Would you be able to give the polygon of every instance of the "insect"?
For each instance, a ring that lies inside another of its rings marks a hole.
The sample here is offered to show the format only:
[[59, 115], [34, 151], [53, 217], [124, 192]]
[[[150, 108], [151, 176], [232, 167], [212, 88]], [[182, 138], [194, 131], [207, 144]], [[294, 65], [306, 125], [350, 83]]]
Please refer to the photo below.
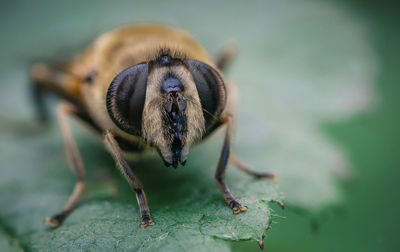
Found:
[[44, 104], [43, 96], [47, 91], [56, 95], [62, 99], [57, 108], [57, 117], [65, 143], [66, 154], [69, 165], [78, 180], [68, 201], [60, 212], [46, 219], [45, 223], [54, 227], [59, 226], [73, 210], [79, 200], [86, 183], [86, 174], [79, 150], [71, 133], [67, 118], [71, 116], [78, 118], [97, 131], [104, 139], [105, 144], [123, 175], [135, 193], [141, 216], [141, 227], [154, 225], [142, 183], [126, 161], [127, 154], [157, 150], [165, 165], [176, 168], [180, 165], [185, 165], [190, 147], [202, 141], [219, 127], [226, 125], [224, 143], [215, 174], [216, 183], [234, 214], [247, 210], [233, 196], [224, 181], [224, 176], [228, 161], [245, 172], [259, 178], [275, 178], [271, 173], [257, 173], [250, 170], [230, 152], [234, 115], [233, 109], [234, 97], [233, 93], [234, 87], [224, 79], [222, 72], [232, 57], [233, 50], [226, 48], [215, 63], [211, 60], [207, 53], [194, 38], [184, 31], [161, 25], [142, 24], [119, 28], [104, 34], [99, 37], [84, 51], [64, 64], [52, 64], [38, 63], [32, 66], [31, 72], [35, 101], [39, 117], [44, 121], [47, 117], [47, 110]]

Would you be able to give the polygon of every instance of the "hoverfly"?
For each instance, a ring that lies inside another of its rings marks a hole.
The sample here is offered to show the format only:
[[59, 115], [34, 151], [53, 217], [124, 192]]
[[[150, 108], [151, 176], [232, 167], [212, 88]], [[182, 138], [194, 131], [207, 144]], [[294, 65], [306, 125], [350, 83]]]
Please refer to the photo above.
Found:
[[216, 183], [234, 214], [247, 210], [232, 195], [228, 187], [223, 181], [228, 161], [247, 173], [259, 178], [275, 178], [271, 173], [257, 173], [250, 170], [234, 156], [230, 152], [234, 118], [234, 86], [225, 80], [221, 72], [229, 62], [235, 52], [227, 47], [214, 63], [205, 50], [187, 32], [160, 25], [144, 24], [123, 27], [101, 35], [84, 51], [62, 65], [38, 63], [33, 66], [31, 72], [35, 100], [40, 118], [46, 119], [46, 110], [43, 99], [43, 93], [50, 92], [62, 99], [57, 108], [57, 116], [66, 147], [66, 154], [70, 167], [78, 180], [68, 201], [60, 212], [45, 220], [46, 224], [56, 227], [72, 212], [84, 189], [86, 182], [85, 170], [80, 153], [72, 135], [67, 120], [68, 115], [77, 117], [103, 136], [105, 144], [125, 178], [135, 192], [141, 215], [141, 228], [153, 224], [142, 183], [130, 167], [126, 159], [126, 153], [141, 153], [156, 149], [166, 166], [185, 165], [190, 147], [203, 140], [221, 126], [226, 124], [225, 139], [215, 175]]

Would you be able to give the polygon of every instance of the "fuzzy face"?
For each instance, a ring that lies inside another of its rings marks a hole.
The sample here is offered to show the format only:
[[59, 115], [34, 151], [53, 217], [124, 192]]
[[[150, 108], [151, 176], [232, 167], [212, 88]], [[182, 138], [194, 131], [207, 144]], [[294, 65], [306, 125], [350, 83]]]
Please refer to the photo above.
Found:
[[181, 55], [173, 55], [160, 53], [157, 57], [130, 67], [119, 73], [114, 79], [108, 89], [107, 96], [107, 109], [111, 119], [122, 132], [138, 137], [143, 141], [157, 149], [165, 164], [176, 168], [180, 162], [184, 166], [190, 148], [195, 142], [200, 140], [214, 130], [219, 124], [219, 118], [225, 106], [226, 100], [224, 80], [219, 72], [209, 65], [196, 60], [190, 60]]
[[[195, 83], [189, 70], [180, 62], [172, 64], [162, 64], [154, 65], [153, 69], [149, 70], [146, 93], [146, 98], [143, 111], [142, 122], [142, 136], [147, 142], [156, 147], [167, 166], [171, 165], [176, 168], [179, 162], [184, 166], [190, 147], [198, 140], [200, 140], [205, 132], [205, 124], [202, 107]], [[171, 59], [166, 56], [167, 58], [159, 60], [166, 62]]]

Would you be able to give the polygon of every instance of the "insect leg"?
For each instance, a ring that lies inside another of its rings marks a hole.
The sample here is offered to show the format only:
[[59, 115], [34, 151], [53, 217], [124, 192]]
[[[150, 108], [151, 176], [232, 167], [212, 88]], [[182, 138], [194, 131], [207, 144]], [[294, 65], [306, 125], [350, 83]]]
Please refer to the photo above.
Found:
[[105, 134], [105, 142], [106, 146], [111, 153], [115, 160], [120, 170], [124, 176], [127, 181], [135, 192], [137, 201], [139, 206], [142, 221], [140, 227], [144, 227], [154, 225], [154, 223], [151, 217], [150, 212], [148, 205], [146, 196], [141, 182], [137, 176], [133, 173], [127, 162], [124, 158], [120, 149], [111, 131], [107, 130]]
[[80, 198], [86, 184], [86, 174], [80, 154], [77, 146], [72, 136], [70, 128], [67, 120], [68, 115], [74, 114], [76, 112], [73, 106], [67, 103], [60, 103], [57, 109], [58, 120], [64, 140], [65, 144], [65, 149], [67, 160], [69, 164], [70, 168], [75, 175], [77, 179], [74, 189], [69, 199], [61, 212], [51, 217], [47, 217], [45, 220], [45, 223], [51, 226], [56, 227], [61, 224], [64, 220], [73, 210]]
[[55, 68], [45, 64], [38, 63], [33, 66], [31, 70], [32, 88], [32, 96], [34, 104], [39, 120], [43, 122], [47, 121], [48, 117], [48, 112], [45, 106], [44, 99], [44, 94], [48, 92], [52, 93], [74, 105], [78, 108], [82, 108], [83, 106], [80, 100], [69, 91], [68, 90], [68, 86], [72, 86], [71, 83], [77, 83], [77, 79], [66, 72]]
[[246, 207], [242, 205], [237, 201], [235, 200], [226, 184], [224, 182], [224, 177], [229, 157], [230, 153], [231, 140], [233, 131], [233, 120], [232, 116], [228, 114], [224, 114], [221, 118], [222, 121], [226, 123], [227, 126], [225, 136], [224, 143], [215, 175], [216, 181], [218, 187], [222, 193], [227, 203], [232, 209], [234, 214], [236, 214], [247, 209]]
[[[273, 180], [275, 179], [275, 175], [271, 173], [261, 173], [255, 172], [250, 169], [237, 158], [234, 154], [230, 154], [229, 158], [229, 162], [232, 163], [235, 167], [244, 172], [257, 178], [269, 178]], [[226, 113], [233, 114], [235, 114], [236, 103], [237, 91], [236, 86], [231, 82], [227, 81], [225, 84], [228, 96], [227, 99]], [[216, 124], [216, 128], [217, 127], [221, 126], [218, 124]]]
[[229, 162], [233, 164], [235, 167], [249, 175], [254, 176], [254, 177], [259, 179], [268, 178], [274, 181], [276, 180], [276, 175], [273, 173], [265, 173], [253, 171], [247, 166], [239, 160], [237, 156], [233, 154], [232, 153], [229, 157]]
[[224, 72], [232, 60], [232, 59], [236, 53], [236, 50], [234, 46], [225, 46], [223, 49], [222, 53], [219, 56], [216, 61], [216, 64], [217, 68], [223, 72]]

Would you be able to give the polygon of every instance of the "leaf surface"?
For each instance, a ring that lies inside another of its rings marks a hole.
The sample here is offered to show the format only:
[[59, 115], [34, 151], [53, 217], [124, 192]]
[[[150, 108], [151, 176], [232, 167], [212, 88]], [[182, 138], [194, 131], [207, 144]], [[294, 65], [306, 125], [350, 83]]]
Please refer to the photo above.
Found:
[[[33, 251], [122, 251], [163, 250], [230, 251], [229, 241], [262, 240], [276, 215], [283, 215], [282, 212], [273, 212], [269, 204], [283, 199], [288, 206], [302, 209], [316, 215], [342, 201], [336, 177], [349, 175], [348, 166], [344, 153], [322, 135], [318, 128], [322, 122], [345, 119], [372, 103], [372, 82], [376, 73], [375, 58], [365, 41], [365, 35], [359, 22], [346, 14], [340, 7], [309, 0], [296, 7], [287, 1], [261, 1], [250, 5], [239, 1], [226, 6], [218, 6], [210, 11], [203, 2], [190, 3], [190, 9], [196, 10], [181, 13], [183, 20], [191, 20], [182, 27], [193, 32], [207, 48], [215, 48], [215, 41], [223, 41], [232, 36], [238, 42], [240, 54], [227, 76], [238, 85], [238, 117], [233, 152], [254, 170], [276, 172], [279, 182], [253, 179], [230, 166], [225, 176], [233, 194], [248, 207], [248, 211], [234, 216], [217, 188], [213, 177], [223, 140], [221, 132], [202, 145], [197, 146], [191, 152], [187, 165], [176, 170], [164, 167], [157, 156], [144, 156], [130, 163], [142, 181], [156, 226], [139, 229], [139, 212], [135, 196], [118, 172], [111, 158], [102, 146], [102, 143], [73, 122], [74, 134], [88, 171], [89, 185], [80, 204], [62, 226], [56, 229], [47, 228], [42, 224], [45, 217], [60, 210], [68, 198], [75, 181], [64, 158], [63, 142], [55, 121], [47, 130], [33, 134], [20, 130], [30, 123], [31, 112], [25, 83], [28, 83], [25, 63], [33, 58], [60, 56], [51, 49], [90, 40], [94, 34], [88, 34], [92, 24], [87, 18], [90, 13], [101, 13], [101, 8], [118, 9], [117, 19], [112, 19], [112, 14], [93, 19], [105, 24], [98, 32], [132, 21], [132, 9], [140, 8], [136, 21], [147, 20], [149, 15], [159, 18], [154, 20], [179, 26], [175, 18], [164, 14], [179, 8], [181, 3], [170, 1], [167, 6], [155, 7], [127, 2], [118, 8], [110, 2], [73, 9], [74, 4], [69, 0], [67, 6], [60, 6], [50, 13], [43, 13], [39, 5], [25, 6], [34, 22], [20, 22], [23, 17], [9, 14], [0, 15], [0, 23], [7, 25], [8, 37], [1, 42], [1, 48], [11, 48], [3, 53], [0, 61], [0, 250], [18, 250], [25, 247]], [[69, 21], [72, 11], [75, 18], [52, 30], [48, 21], [56, 15]], [[26, 31], [25, 36], [32, 38], [35, 50], [20, 38], [18, 34], [9, 31]], [[224, 20], [217, 7], [238, 18], [232, 26], [228, 17]], [[208, 21], [214, 27], [204, 26], [204, 19], [196, 15], [199, 11], [208, 12]], [[250, 12], [252, 18], [242, 18], [234, 13]], [[9, 7], [22, 15], [17, 5]]]

